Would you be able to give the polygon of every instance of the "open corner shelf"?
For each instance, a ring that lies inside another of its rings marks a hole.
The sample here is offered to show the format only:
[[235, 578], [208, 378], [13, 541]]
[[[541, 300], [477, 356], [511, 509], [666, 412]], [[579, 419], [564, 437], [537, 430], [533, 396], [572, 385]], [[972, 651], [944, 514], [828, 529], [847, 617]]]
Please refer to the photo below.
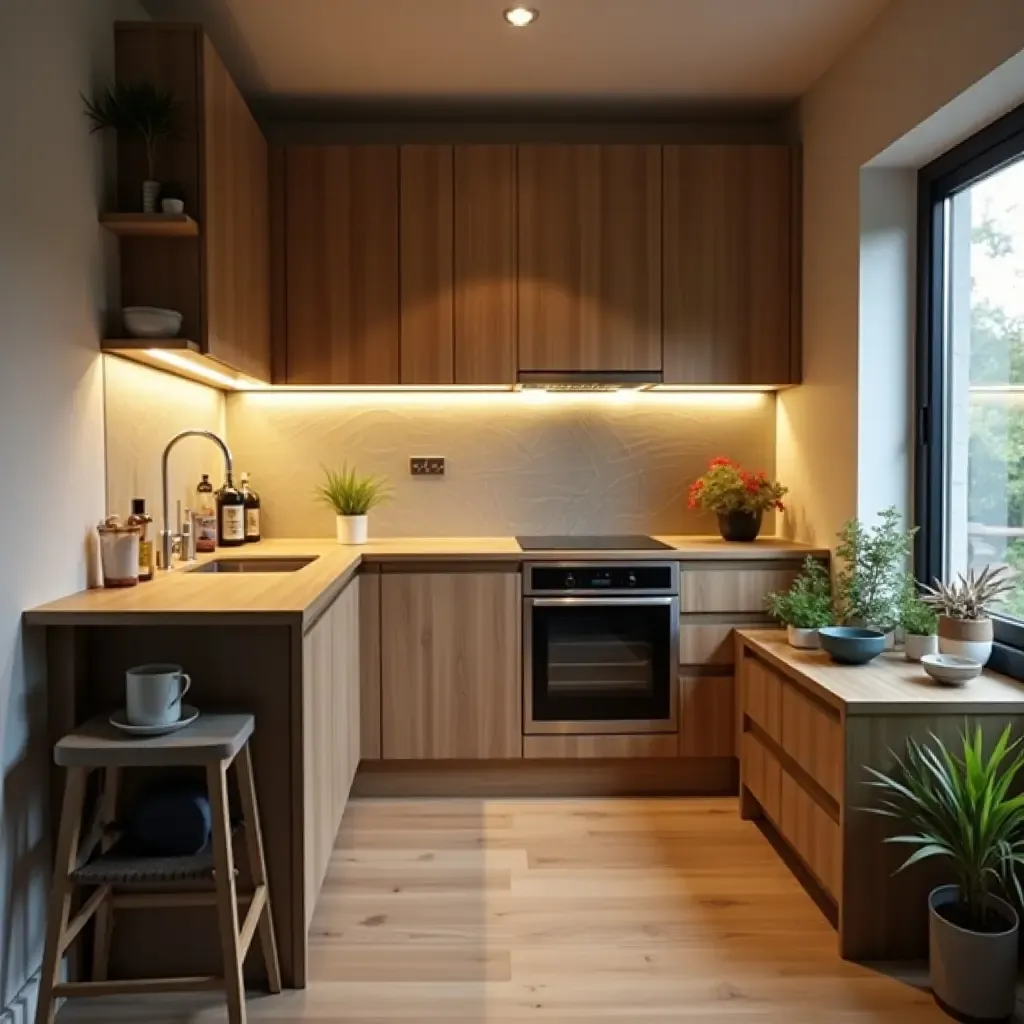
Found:
[[105, 213], [100, 215], [100, 225], [118, 236], [153, 237], [198, 237], [200, 225], [187, 214], [170, 214], [156, 213], [150, 214], [131, 212], [127, 213]]

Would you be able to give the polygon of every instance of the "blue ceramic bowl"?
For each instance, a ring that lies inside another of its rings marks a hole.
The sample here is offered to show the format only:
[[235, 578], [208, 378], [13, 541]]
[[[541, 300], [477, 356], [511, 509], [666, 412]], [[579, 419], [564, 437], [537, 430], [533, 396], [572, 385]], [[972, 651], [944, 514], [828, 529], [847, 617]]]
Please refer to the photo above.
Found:
[[852, 627], [837, 626], [819, 629], [820, 646], [838, 663], [854, 665], [867, 664], [886, 648], [886, 635], [876, 630]]

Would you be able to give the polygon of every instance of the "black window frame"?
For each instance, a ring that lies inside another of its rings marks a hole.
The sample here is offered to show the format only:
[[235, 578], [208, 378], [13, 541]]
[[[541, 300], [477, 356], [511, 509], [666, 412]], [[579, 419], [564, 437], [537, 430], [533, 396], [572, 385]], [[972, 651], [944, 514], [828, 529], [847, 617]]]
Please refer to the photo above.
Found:
[[[948, 200], [981, 180], [1024, 157], [1024, 104], [982, 129], [920, 170], [918, 176], [918, 237], [917, 242], [918, 296], [916, 353], [915, 448], [914, 492], [915, 520], [920, 527], [915, 544], [915, 570], [919, 579], [929, 580], [943, 573], [942, 550], [946, 527], [943, 472], [945, 429], [943, 358], [945, 345], [944, 316]], [[1024, 680], [1024, 622], [995, 617], [996, 640], [990, 667]]]

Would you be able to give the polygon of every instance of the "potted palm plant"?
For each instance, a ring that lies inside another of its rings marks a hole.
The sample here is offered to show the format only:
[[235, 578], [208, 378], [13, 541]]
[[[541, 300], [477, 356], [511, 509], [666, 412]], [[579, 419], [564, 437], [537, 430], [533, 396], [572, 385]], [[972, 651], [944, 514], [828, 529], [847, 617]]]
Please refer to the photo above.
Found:
[[141, 138], [145, 146], [148, 178], [142, 183], [143, 212], [154, 213], [160, 185], [156, 178], [156, 159], [159, 143], [173, 134], [177, 104], [172, 93], [147, 82], [134, 83], [116, 83], [104, 90], [94, 101], [83, 97], [86, 115], [91, 122], [91, 132], [112, 128], [121, 136]]
[[886, 838], [886, 842], [914, 847], [899, 871], [925, 860], [940, 859], [950, 863], [956, 882], [934, 888], [929, 897], [929, 955], [932, 990], [940, 1004], [960, 1015], [979, 1020], [1009, 1019], [1015, 1009], [1019, 919], [1014, 907], [1001, 896], [1012, 892], [1018, 903], [1023, 899], [1015, 868], [1024, 861], [1024, 795], [1008, 795], [1024, 760], [1020, 739], [1010, 742], [1010, 726], [1006, 727], [990, 753], [985, 753], [981, 726], [962, 734], [959, 753], [953, 753], [934, 735], [932, 746], [910, 741], [905, 759], [895, 757], [896, 771], [891, 777], [868, 767], [871, 785], [882, 793], [876, 806], [864, 810], [906, 822], [910, 832]]
[[994, 631], [989, 609], [999, 597], [1015, 589], [1015, 581], [1007, 575], [1011, 570], [1005, 566], [996, 568], [990, 565], [977, 574], [971, 569], [966, 575], [958, 574], [957, 579], [947, 584], [935, 579], [934, 586], [922, 585], [925, 592], [923, 600], [938, 613], [938, 645], [940, 653], [969, 658], [984, 666], [991, 656]]
[[338, 543], [352, 545], [366, 544], [368, 537], [368, 512], [389, 498], [387, 483], [383, 478], [359, 475], [355, 469], [344, 465], [337, 471], [324, 468], [325, 480], [317, 489], [318, 497], [335, 511], [336, 519], [336, 534]]
[[914, 576], [907, 574], [899, 608], [899, 623], [904, 633], [904, 653], [908, 661], [919, 662], [924, 655], [938, 653], [937, 621], [938, 616], [932, 607], [921, 599]]
[[787, 592], [774, 592], [766, 596], [766, 606], [769, 614], [787, 628], [788, 643], [795, 648], [812, 649], [819, 647], [817, 629], [833, 624], [834, 619], [832, 603], [831, 580], [828, 571], [818, 559], [808, 556], [805, 560], [801, 571]]
[[776, 481], [771, 480], [764, 471], [753, 472], [746, 470], [726, 457], [715, 457], [709, 464], [707, 471], [691, 485], [689, 496], [689, 508], [699, 508], [716, 513], [721, 535], [726, 541], [749, 542], [756, 540], [761, 528], [763, 513], [768, 510], [784, 510], [782, 499], [788, 489]]

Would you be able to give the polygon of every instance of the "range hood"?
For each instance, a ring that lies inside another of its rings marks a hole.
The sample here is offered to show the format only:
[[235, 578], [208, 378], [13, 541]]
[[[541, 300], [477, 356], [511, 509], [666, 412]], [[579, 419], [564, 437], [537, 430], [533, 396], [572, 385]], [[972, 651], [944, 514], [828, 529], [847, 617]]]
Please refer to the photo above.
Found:
[[662, 382], [662, 373], [658, 371], [519, 371], [518, 382], [522, 388], [562, 392], [604, 392], [643, 389]]

